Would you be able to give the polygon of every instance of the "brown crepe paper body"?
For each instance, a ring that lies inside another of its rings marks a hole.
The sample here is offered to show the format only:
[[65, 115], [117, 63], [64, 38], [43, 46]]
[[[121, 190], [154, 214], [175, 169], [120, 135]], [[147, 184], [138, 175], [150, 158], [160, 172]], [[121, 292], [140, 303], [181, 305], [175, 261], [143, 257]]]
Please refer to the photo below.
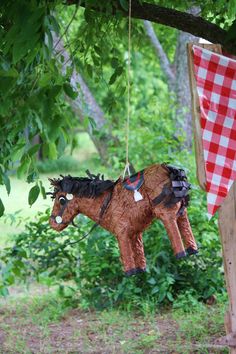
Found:
[[[151, 223], [156, 218], [162, 221], [168, 234], [176, 258], [180, 258], [186, 255], [185, 248], [188, 254], [192, 254], [197, 253], [197, 246], [190, 225], [185, 207], [187, 203], [187, 190], [189, 185], [186, 181], [186, 176], [181, 175], [183, 170], [175, 169], [174, 177], [170, 166], [162, 164], [156, 164], [147, 168], [143, 171], [144, 181], [139, 191], [144, 199], [137, 202], [134, 199], [134, 192], [125, 189], [121, 179], [115, 182], [102, 180], [97, 177], [89, 178], [75, 178], [68, 176], [61, 179], [55, 179], [51, 180], [54, 190], [53, 197], [55, 200], [50, 222], [51, 227], [57, 231], [61, 231], [71, 223], [76, 215], [82, 213], [116, 236], [119, 246], [121, 258], [126, 275], [132, 275], [145, 271], [146, 263], [142, 238], [142, 233]], [[181, 188], [181, 182], [185, 187]], [[181, 194], [181, 190], [186, 192]], [[173, 187], [177, 184], [177, 188]]]

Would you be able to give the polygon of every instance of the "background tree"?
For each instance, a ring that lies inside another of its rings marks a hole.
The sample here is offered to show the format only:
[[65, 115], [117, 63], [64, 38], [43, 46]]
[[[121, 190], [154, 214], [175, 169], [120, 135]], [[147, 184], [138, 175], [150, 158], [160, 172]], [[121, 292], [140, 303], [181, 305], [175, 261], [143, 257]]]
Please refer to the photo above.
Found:
[[[173, 138], [176, 127], [176, 96], [170, 93], [169, 87], [175, 87], [177, 73], [173, 66], [181, 39], [177, 29], [212, 40], [224, 42], [227, 34], [231, 34], [235, 17], [232, 0], [226, 3], [208, 0], [202, 4], [196, 0], [193, 5], [200, 6], [202, 19], [186, 12], [194, 2], [186, 1], [165, 1], [166, 8], [161, 7], [162, 1], [140, 2], [133, 0], [133, 16], [164, 24], [155, 24], [155, 31], [166, 55], [166, 63], [174, 79], [169, 83], [146, 34], [142, 21], [132, 19], [130, 159], [138, 170], [158, 160], [186, 167], [194, 191], [190, 206], [191, 224], [203, 251], [200, 256], [180, 264], [174, 260], [162, 225], [156, 223], [144, 237], [149, 269], [141, 281], [124, 279], [117, 261], [118, 253], [112, 236], [100, 229], [84, 242], [72, 247], [70, 242], [78, 239], [78, 230], [74, 229], [59, 235], [48, 229], [49, 212], [26, 224], [26, 230], [15, 237], [15, 247], [6, 248], [1, 254], [1, 273], [0, 292], [5, 295], [6, 287], [14, 282], [16, 277], [39, 276], [47, 272], [49, 282], [53, 279], [58, 282], [73, 278], [85, 302], [100, 307], [110, 304], [125, 304], [133, 296], [135, 304], [142, 304], [145, 296], [161, 303], [172, 302], [177, 293], [184, 298], [188, 290], [188, 298], [207, 299], [214, 293], [223, 291], [222, 262], [215, 218], [209, 224], [202, 208], [206, 198], [197, 186], [193, 155], [184, 149], [179, 149], [184, 143], [184, 136]], [[39, 180], [38, 166], [34, 158], [41, 147], [44, 159], [58, 159], [68, 146], [75, 147], [77, 143], [76, 129], [86, 130], [101, 143], [105, 138], [108, 160], [112, 167], [107, 174], [114, 179], [123, 170], [125, 158], [125, 125], [127, 113], [127, 103], [126, 84], [128, 36], [127, 17], [127, 0], [100, 2], [92, 0], [82, 1], [71, 6], [55, 1], [18, 0], [14, 2], [2, 1], [0, 6], [1, 16], [0, 36], [1, 40], [0, 63], [0, 118], [1, 122], [0, 181], [10, 193], [9, 173], [17, 172], [18, 177], [26, 176], [27, 181], [34, 183], [29, 196], [30, 205], [35, 201], [40, 191], [44, 194], [44, 189]], [[57, 46], [53, 37], [54, 32], [63, 44], [62, 52], [55, 53]], [[89, 229], [86, 220], [80, 221], [81, 236]], [[40, 143], [35, 143], [34, 137], [40, 135]], [[100, 160], [94, 168], [101, 169]], [[78, 268], [78, 253], [82, 266]], [[0, 203], [0, 215], [4, 206]]]
[[[160, 65], [166, 76], [169, 92], [175, 94], [176, 105], [175, 116], [177, 132], [175, 135], [178, 139], [178, 135], [182, 135], [184, 130], [186, 135], [184, 143], [185, 147], [191, 151], [192, 145], [192, 139], [191, 108], [191, 97], [189, 83], [186, 79], [188, 76], [188, 68], [186, 50], [187, 43], [192, 42], [197, 42], [198, 40], [195, 36], [181, 31], [178, 32], [176, 46], [174, 62], [171, 63], [160, 42], [150, 21], [144, 21], [144, 26], [152, 44], [160, 61]], [[200, 9], [194, 8], [190, 13], [197, 13]]]
[[[61, 58], [61, 63], [62, 73], [65, 74], [67, 70], [73, 69], [70, 80], [71, 87], [74, 89], [73, 93], [74, 97], [72, 98], [70, 93], [67, 99], [74, 113], [75, 113], [79, 120], [85, 128], [98, 151], [101, 161], [104, 165], [108, 166], [108, 143], [115, 142], [112, 136], [110, 127], [108, 129], [109, 133], [106, 133], [105, 126], [108, 124], [105, 118], [104, 113], [96, 101], [93, 95], [81, 75], [77, 71], [69, 54], [66, 50], [63, 43], [63, 39], [53, 33], [53, 45], [56, 59]], [[70, 92], [70, 88], [68, 88]]]
[[[44, 188], [39, 181], [35, 156], [40, 148], [46, 158], [54, 159], [62, 155], [66, 145], [76, 146], [76, 140], [73, 133], [79, 122], [71, 108], [71, 102], [65, 101], [65, 94], [76, 102], [78, 96], [71, 84], [73, 68], [62, 72], [62, 65], [55, 58], [52, 32], [60, 34], [65, 42], [66, 50], [70, 48], [76, 70], [83, 78], [96, 101], [105, 114], [107, 123], [103, 125], [101, 138], [93, 133], [93, 139], [103, 140], [111, 135], [110, 126], [115, 140], [109, 138], [109, 156], [114, 168], [120, 169], [124, 160], [124, 151], [117, 149], [116, 138], [124, 146], [124, 134], [120, 127], [124, 127], [126, 113], [126, 78], [125, 74], [127, 66], [127, 6], [128, 2], [124, 0], [98, 3], [92, 0], [76, 2], [76, 6], [67, 6], [74, 1], [61, 4], [56, 1], [19, 1], [11, 2], [3, 0], [0, 6], [1, 17], [0, 88], [0, 113], [1, 125], [0, 140], [1, 144], [0, 157], [0, 184], [4, 184], [10, 193], [10, 183], [7, 172], [16, 168], [18, 177], [26, 176], [28, 182], [36, 183], [31, 190], [29, 200], [31, 204], [35, 201], [40, 192], [44, 193]], [[140, 38], [143, 38], [143, 27], [139, 21], [134, 21], [132, 28], [133, 51], [132, 76], [133, 89], [132, 108], [133, 114], [139, 118], [131, 123], [131, 128], [135, 134], [131, 134], [131, 157], [139, 167], [144, 142], [149, 142], [144, 149], [150, 161], [154, 160], [154, 151], [161, 151], [168, 156], [167, 149], [160, 142], [165, 135], [165, 143], [171, 137], [172, 123], [167, 117], [171, 118], [174, 102], [170, 97], [168, 105], [163, 98], [169, 95], [164, 81], [152, 78], [151, 71], [155, 69], [152, 63], [149, 67], [150, 71], [144, 74], [150, 78], [151, 85], [147, 87], [143, 83], [143, 71], [138, 72], [140, 55], [146, 64], [149, 55], [146, 44], [140, 47]], [[214, 42], [219, 42], [228, 50], [234, 51], [235, 2], [231, 0], [226, 3], [209, 0], [203, 3], [196, 0], [193, 4], [200, 7], [202, 17], [192, 15], [186, 11], [193, 5], [192, 1], [182, 2], [167, 1], [164, 8], [159, 1], [143, 2], [132, 0], [132, 18], [149, 20], [166, 26], [170, 26]], [[173, 60], [176, 39], [175, 31], [165, 28], [175, 39], [172, 44], [168, 44], [168, 56]], [[147, 126], [153, 113], [163, 116], [158, 122], [153, 118], [151, 125], [153, 129], [146, 134]], [[84, 119], [80, 124], [90, 131], [95, 131], [92, 120]], [[160, 103], [157, 108], [150, 98], [157, 95], [157, 88], [159, 93], [158, 99]], [[34, 137], [40, 135], [40, 142], [36, 145]], [[0, 201], [0, 216], [5, 209]], [[140, 128], [140, 135], [136, 132], [137, 123]], [[81, 80], [81, 91], [85, 90]], [[24, 139], [26, 130], [28, 138]]]

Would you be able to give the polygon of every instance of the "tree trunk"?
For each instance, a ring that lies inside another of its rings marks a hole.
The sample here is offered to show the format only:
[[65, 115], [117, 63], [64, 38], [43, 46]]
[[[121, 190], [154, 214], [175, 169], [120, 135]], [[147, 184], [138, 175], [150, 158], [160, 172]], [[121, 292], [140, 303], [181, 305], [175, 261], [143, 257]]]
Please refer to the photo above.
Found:
[[[77, 98], [73, 100], [67, 96], [66, 99], [70, 103], [71, 107], [81, 123], [83, 123], [85, 117], [91, 117], [95, 122], [98, 134], [94, 133], [92, 128], [89, 124], [87, 131], [97, 150], [100, 156], [101, 160], [104, 165], [108, 165], [108, 141], [114, 140], [111, 133], [105, 133], [105, 126], [107, 123], [103, 112], [97, 103], [91, 92], [81, 76], [74, 67], [73, 71], [71, 76], [70, 83], [74, 91], [78, 93]], [[64, 47], [62, 39], [58, 37], [54, 32], [53, 34], [53, 43], [56, 56], [62, 56], [64, 59], [62, 65], [62, 71], [65, 75], [67, 68], [73, 67], [73, 64], [69, 54]], [[100, 133], [103, 128], [102, 134]], [[107, 129], [110, 127], [106, 127]]]
[[[192, 148], [192, 125], [191, 102], [191, 94], [188, 77], [187, 47], [187, 43], [192, 42], [198, 42], [198, 38], [188, 33], [180, 31], [178, 35], [175, 57], [175, 69], [176, 75], [175, 86], [175, 90], [177, 102], [176, 115], [177, 122], [181, 122], [180, 129], [184, 129], [186, 136], [185, 142], [185, 146], [190, 152]], [[196, 16], [200, 14], [200, 7], [193, 7], [187, 12]]]
[[156, 53], [160, 60], [160, 65], [162, 69], [166, 76], [168, 85], [169, 91], [173, 91], [174, 90], [175, 80], [175, 76], [170, 65], [169, 59], [168, 58], [157, 36], [151, 23], [151, 22], [145, 20], [144, 22], [144, 26], [147, 34], [156, 52]]
[[[184, 142], [184, 145], [190, 152], [192, 147], [192, 130], [191, 107], [191, 99], [188, 76], [186, 45], [189, 42], [196, 41], [196, 37], [184, 32], [179, 32], [176, 48], [174, 67], [175, 67], [175, 72], [173, 72], [170, 62], [155, 32], [151, 23], [147, 21], [144, 21], [144, 27], [160, 61], [160, 65], [166, 76], [169, 90], [175, 93], [176, 101], [176, 110], [175, 114], [176, 122], [176, 131], [177, 129], [176, 137], [182, 134], [182, 129], [186, 135]], [[190, 10], [196, 13], [200, 9], [194, 9]]]
[[184, 142], [185, 147], [191, 152], [192, 146], [192, 128], [191, 105], [191, 97], [188, 76], [187, 56], [186, 49], [186, 44], [195, 40], [196, 42], [196, 37], [184, 32], [180, 32], [178, 36], [177, 42], [175, 59], [176, 77], [175, 83], [176, 103], [177, 104], [176, 111], [176, 116], [178, 133], [182, 134], [181, 133], [182, 128], [186, 134], [186, 138]]

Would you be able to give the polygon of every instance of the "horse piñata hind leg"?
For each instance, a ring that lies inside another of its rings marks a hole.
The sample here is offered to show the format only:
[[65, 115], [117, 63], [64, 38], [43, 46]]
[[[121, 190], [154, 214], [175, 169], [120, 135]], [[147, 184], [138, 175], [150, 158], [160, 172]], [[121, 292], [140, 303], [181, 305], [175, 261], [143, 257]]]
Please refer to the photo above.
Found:
[[176, 208], [173, 208], [174, 210], [163, 213], [160, 216], [159, 211], [157, 214], [159, 218], [160, 218], [164, 225], [171, 243], [174, 254], [177, 259], [179, 259], [186, 256], [185, 248], [184, 247], [181, 236], [179, 228], [177, 222], [176, 212]]
[[136, 271], [136, 267], [134, 257], [131, 240], [128, 234], [126, 233], [122, 233], [116, 235], [118, 242], [120, 251], [121, 261], [123, 265], [124, 271], [127, 276], [133, 275], [137, 273]]
[[197, 246], [195, 239], [193, 235], [190, 223], [188, 218], [186, 208], [183, 213], [183, 215], [179, 216], [177, 220], [178, 226], [184, 242], [186, 249], [188, 255], [196, 254], [198, 253]]
[[[161, 219], [165, 227], [171, 242], [174, 253], [177, 259], [185, 256], [186, 254], [184, 244], [188, 255], [197, 253], [197, 245], [195, 241], [185, 208], [187, 207], [189, 198], [188, 193], [190, 186], [187, 180], [184, 170], [163, 164], [162, 167], [166, 172], [169, 178], [169, 181], [164, 183], [160, 194], [155, 197], [152, 201], [156, 217]], [[184, 245], [182, 239], [183, 237]]]
[[134, 258], [135, 263], [136, 273], [140, 273], [145, 271], [146, 269], [146, 261], [144, 252], [144, 248], [142, 238], [142, 233], [140, 233], [131, 238], [132, 250], [133, 250]]

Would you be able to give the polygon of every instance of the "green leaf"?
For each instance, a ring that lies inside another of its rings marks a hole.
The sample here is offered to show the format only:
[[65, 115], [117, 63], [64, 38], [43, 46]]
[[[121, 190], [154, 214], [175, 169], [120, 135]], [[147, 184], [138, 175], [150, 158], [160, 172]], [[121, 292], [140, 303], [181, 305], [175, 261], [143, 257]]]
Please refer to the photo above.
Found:
[[38, 83], [40, 87], [45, 87], [49, 85], [52, 78], [51, 73], [46, 73], [42, 74], [42, 75], [39, 80]]
[[90, 125], [91, 125], [92, 129], [96, 129], [96, 125], [97, 126], [95, 121], [92, 117], [88, 117]]
[[151, 294], [153, 295], [157, 293], [158, 291], [159, 293], [159, 288], [160, 287], [156, 286], [152, 289]]
[[7, 288], [8, 287], [6, 287], [2, 285], [0, 287], [0, 295], [6, 297], [8, 294], [9, 296], [9, 292]]
[[17, 78], [19, 75], [16, 69], [15, 68], [11, 68], [6, 71], [7, 70], [0, 70], [0, 76], [3, 77], [8, 77]]
[[47, 16], [49, 21], [49, 22], [51, 26], [51, 29], [57, 33], [61, 32], [60, 31], [60, 27], [58, 22], [54, 16], [53, 15], [49, 15]]
[[10, 181], [9, 177], [5, 174], [3, 174], [3, 181], [5, 185], [5, 186], [8, 194], [9, 196], [11, 188]]
[[235, 19], [228, 31], [226, 37], [226, 39], [227, 43], [231, 42], [231, 41], [236, 39], [236, 19]]
[[47, 34], [47, 38], [46, 42], [49, 50], [49, 53], [51, 53], [53, 49], [53, 39], [50, 29], [48, 32], [47, 30], [46, 36]]
[[35, 115], [35, 121], [41, 133], [43, 129], [43, 125], [41, 120], [39, 116], [37, 115]]
[[171, 293], [169, 292], [167, 292], [167, 297], [170, 302], [173, 302], [174, 300], [174, 299]]
[[162, 302], [166, 296], [166, 292], [165, 291], [161, 291], [158, 298], [158, 302]]
[[12, 151], [11, 155], [13, 162], [15, 162], [19, 160], [21, 160], [23, 154], [25, 149], [25, 142], [23, 143], [19, 143], [14, 146], [14, 150]]
[[83, 121], [83, 126], [86, 130], [88, 128], [90, 121], [89, 123], [89, 118], [87, 117], [85, 117]]
[[38, 197], [40, 192], [40, 189], [38, 185], [34, 185], [36, 186], [32, 187], [30, 191], [29, 190], [28, 201], [29, 205], [32, 206], [34, 204]]
[[41, 146], [41, 144], [35, 144], [34, 146], [30, 148], [27, 152], [28, 155], [31, 156], [35, 154], [39, 149]]
[[118, 67], [119, 63], [119, 62], [118, 58], [114, 57], [113, 57], [111, 61], [111, 64], [112, 68], [116, 69], [114, 68]]
[[96, 44], [94, 47], [95, 52], [100, 56], [102, 55], [102, 50], [100, 48], [100, 46], [99, 48]]
[[64, 91], [68, 97], [69, 96], [72, 100], [73, 99], [77, 98], [78, 94], [78, 93], [73, 90], [70, 84], [66, 83], [63, 86]]
[[42, 51], [44, 60], [49, 60], [50, 58], [50, 53], [49, 49], [45, 43], [42, 43]]
[[1, 199], [0, 197], [0, 217], [4, 214], [5, 208]]
[[38, 175], [36, 171], [32, 171], [29, 175], [28, 173], [27, 179], [27, 183], [30, 183], [35, 182], [36, 179], [37, 181]]
[[23, 160], [20, 166], [18, 167], [17, 172], [17, 176], [18, 178], [22, 178], [25, 174], [27, 174], [28, 171], [30, 166], [31, 161], [30, 157], [29, 157], [25, 155], [24, 154], [21, 160]]
[[115, 71], [112, 75], [109, 81], [109, 85], [111, 85], [116, 81], [117, 77], [121, 75], [123, 71], [123, 67], [122, 66], [118, 66], [115, 70]]
[[48, 155], [50, 159], [56, 159], [57, 157], [57, 149], [55, 143], [52, 143], [48, 144]]
[[7, 285], [11, 285], [14, 284], [15, 280], [15, 278], [13, 274], [8, 274], [5, 278], [5, 280], [7, 284]]
[[126, 0], [119, 0], [121, 7], [126, 11], [128, 11], [129, 5], [128, 6], [128, 1]]
[[21, 273], [21, 269], [16, 267], [15, 266], [12, 270], [12, 272], [13, 272], [15, 276], [20, 277]]
[[40, 34], [38, 34], [31, 37], [27, 38], [27, 42], [25, 38], [24, 41], [21, 37], [21, 40], [15, 42], [13, 46], [13, 63], [15, 64], [25, 56], [29, 51], [35, 47], [36, 47], [37, 42], [40, 38]]
[[88, 64], [86, 65], [86, 69], [88, 73], [88, 74], [90, 77], [91, 79], [93, 76], [93, 69], [92, 65]]
[[94, 23], [94, 20], [92, 11], [86, 7], [84, 13], [84, 17], [87, 23], [91, 25]]
[[[67, 145], [67, 138], [63, 130], [63, 129], [60, 128], [59, 136], [57, 144], [57, 150], [60, 157], [63, 153]], [[72, 140], [71, 146], [73, 149], [73, 137]]]
[[123, 68], [124, 67], [121, 66], [117, 67], [116, 71], [116, 75], [119, 76], [123, 73]]
[[16, 79], [11, 77], [1, 77], [0, 84], [0, 90], [2, 95], [5, 96], [9, 93], [10, 90], [14, 87], [16, 83]]
[[60, 85], [55, 85], [51, 87], [49, 93], [50, 98], [55, 98], [60, 92], [62, 88], [62, 86]]
[[111, 85], [115, 82], [117, 77], [116, 72], [114, 72], [110, 78], [109, 83], [109, 85]]
[[46, 191], [44, 186], [43, 185], [41, 180], [39, 181], [40, 189], [41, 193], [43, 197], [43, 199], [46, 199]]
[[154, 278], [150, 278], [148, 281], [148, 283], [152, 285], [156, 284], [156, 280]]

